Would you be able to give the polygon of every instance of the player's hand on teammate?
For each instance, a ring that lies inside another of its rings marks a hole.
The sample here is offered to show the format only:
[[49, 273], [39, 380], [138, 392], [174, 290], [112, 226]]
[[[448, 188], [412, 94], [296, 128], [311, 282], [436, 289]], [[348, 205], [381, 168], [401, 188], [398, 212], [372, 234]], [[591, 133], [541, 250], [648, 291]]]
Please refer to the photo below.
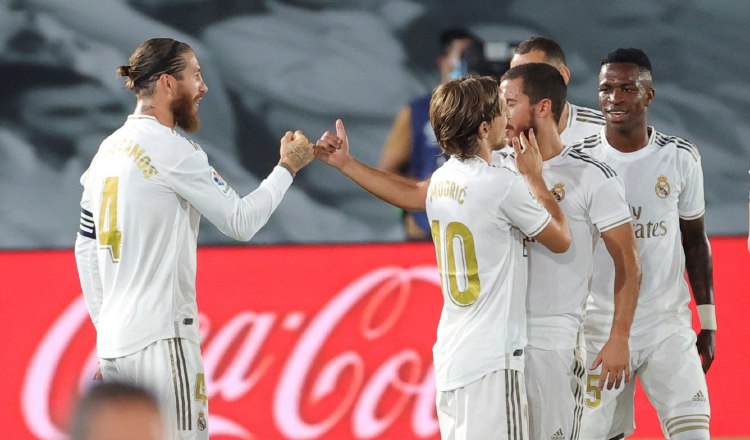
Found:
[[701, 359], [702, 366], [704, 373], [707, 373], [715, 357], [715, 330], [701, 330], [697, 337], [696, 345]]
[[602, 349], [597, 356], [590, 368], [594, 370], [601, 365], [601, 373], [598, 388], [602, 391], [606, 383], [606, 388], [610, 390], [614, 388], [618, 390], [623, 381], [627, 384], [630, 380], [630, 352], [627, 338], [610, 337]]
[[530, 129], [528, 139], [523, 131], [519, 137], [514, 137], [511, 142], [515, 153], [516, 166], [518, 170], [522, 175], [530, 177], [541, 177], [543, 161], [539, 149], [533, 129]]
[[293, 175], [295, 174], [314, 159], [314, 145], [308, 139], [302, 131], [298, 130], [294, 132], [287, 131], [280, 141], [280, 162], [288, 166], [291, 170]]
[[348, 138], [342, 119], [336, 120], [336, 135], [327, 130], [316, 143], [316, 157], [323, 162], [340, 170], [352, 159], [349, 152], [349, 145]]

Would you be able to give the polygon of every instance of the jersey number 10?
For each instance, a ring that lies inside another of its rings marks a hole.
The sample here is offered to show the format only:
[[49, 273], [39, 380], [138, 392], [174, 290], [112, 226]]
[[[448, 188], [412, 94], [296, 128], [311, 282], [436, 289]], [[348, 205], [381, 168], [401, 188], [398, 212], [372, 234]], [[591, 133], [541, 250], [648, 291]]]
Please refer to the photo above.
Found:
[[[467, 306], [472, 304], [477, 300], [480, 293], [480, 282], [478, 272], [478, 266], [473, 235], [466, 225], [458, 222], [451, 222], [446, 226], [445, 235], [441, 235], [439, 220], [432, 220], [431, 225], [431, 232], [436, 251], [438, 268], [443, 290], [446, 291], [446, 277], [447, 279], [447, 290], [455, 304], [462, 306]], [[443, 249], [445, 249], [445, 260], [443, 256]], [[459, 286], [459, 276], [462, 282]]]

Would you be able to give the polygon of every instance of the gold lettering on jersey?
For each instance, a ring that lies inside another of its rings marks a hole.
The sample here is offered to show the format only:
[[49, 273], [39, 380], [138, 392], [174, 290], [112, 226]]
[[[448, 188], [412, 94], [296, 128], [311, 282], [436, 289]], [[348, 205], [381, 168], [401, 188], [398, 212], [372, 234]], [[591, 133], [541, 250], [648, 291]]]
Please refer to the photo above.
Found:
[[431, 201], [438, 198], [448, 198], [454, 200], [459, 204], [463, 204], [467, 193], [467, 186], [460, 186], [452, 181], [441, 181], [432, 185], [429, 196]]
[[667, 180], [668, 180], [666, 176], [661, 175], [657, 178], [657, 182], [655, 186], [655, 191], [657, 196], [661, 198], [665, 198], [669, 196], [670, 192], [670, 186]]
[[151, 165], [151, 158], [146, 154], [145, 149], [141, 148], [139, 144], [135, 143], [131, 140], [122, 140], [118, 143], [108, 144], [101, 149], [97, 155], [97, 158], [101, 154], [109, 155], [118, 153], [123, 154], [132, 159], [137, 168], [141, 171], [143, 176], [147, 179], [158, 173], [158, 171], [155, 166]]
[[555, 198], [557, 202], [559, 202], [563, 200], [565, 196], [565, 188], [564, 183], [560, 182], [554, 185], [552, 189], [549, 190], [550, 194]]
[[635, 231], [636, 238], [642, 239], [647, 238], [654, 238], [664, 236], [667, 234], [668, 230], [666, 221], [650, 221], [646, 223], [640, 223], [634, 222], [633, 226]]
[[655, 238], [665, 236], [668, 232], [668, 225], [667, 221], [661, 220], [648, 220], [640, 221], [643, 213], [643, 206], [634, 207], [636, 206], [630, 206], [633, 217], [634, 218], [633, 225], [636, 238], [640, 239]]

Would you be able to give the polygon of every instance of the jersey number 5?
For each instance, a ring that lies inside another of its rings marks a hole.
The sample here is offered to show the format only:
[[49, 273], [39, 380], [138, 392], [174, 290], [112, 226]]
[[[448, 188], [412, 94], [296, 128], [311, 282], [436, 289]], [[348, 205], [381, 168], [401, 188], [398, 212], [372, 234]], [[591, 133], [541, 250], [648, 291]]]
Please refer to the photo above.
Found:
[[101, 205], [99, 219], [99, 226], [100, 230], [98, 240], [100, 248], [105, 248], [109, 250], [113, 262], [119, 262], [120, 258], [122, 242], [122, 232], [117, 229], [117, 211], [118, 189], [118, 177], [109, 177], [105, 179], [102, 192]]
[[[473, 235], [466, 225], [458, 222], [452, 222], [447, 225], [444, 237], [441, 233], [439, 221], [433, 220], [431, 224], [431, 231], [436, 251], [438, 268], [444, 292], [446, 290], [445, 279], [447, 278], [447, 285], [450, 296], [457, 305], [466, 306], [473, 304], [478, 298], [480, 291], [480, 282], [478, 274], [478, 266]], [[444, 262], [442, 249], [445, 249], [446, 258]]]

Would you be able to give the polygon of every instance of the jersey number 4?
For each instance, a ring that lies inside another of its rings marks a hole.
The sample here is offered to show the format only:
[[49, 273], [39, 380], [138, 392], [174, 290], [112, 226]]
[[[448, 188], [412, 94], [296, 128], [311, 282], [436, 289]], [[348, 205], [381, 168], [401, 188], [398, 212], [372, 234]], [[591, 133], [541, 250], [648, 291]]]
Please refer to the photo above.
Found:
[[122, 239], [122, 233], [117, 227], [118, 177], [109, 177], [105, 179], [102, 192], [101, 205], [99, 216], [99, 225], [100, 231], [98, 237], [98, 241], [100, 248], [104, 248], [109, 250], [113, 262], [119, 262], [121, 253]]
[[[446, 227], [444, 236], [441, 233], [439, 221], [433, 220], [431, 224], [431, 231], [436, 251], [438, 267], [442, 286], [445, 292], [447, 279], [447, 290], [455, 304], [462, 306], [472, 305], [478, 298], [480, 291], [480, 282], [478, 274], [478, 266], [473, 235], [466, 225], [458, 222], [451, 222]], [[443, 249], [445, 249], [445, 258], [443, 258]]]

